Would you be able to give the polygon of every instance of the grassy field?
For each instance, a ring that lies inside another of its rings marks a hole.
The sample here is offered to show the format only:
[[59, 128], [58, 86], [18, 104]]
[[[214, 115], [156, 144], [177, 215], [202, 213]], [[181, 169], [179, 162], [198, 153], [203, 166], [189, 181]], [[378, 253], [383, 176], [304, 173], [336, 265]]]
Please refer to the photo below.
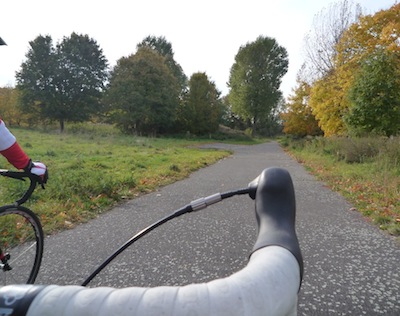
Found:
[[[230, 155], [227, 151], [197, 149], [197, 145], [216, 140], [211, 139], [196, 139], [148, 138], [123, 135], [111, 126], [86, 125], [70, 125], [65, 133], [14, 128], [10, 128], [24, 149], [32, 159], [44, 162], [49, 168], [50, 178], [45, 190], [37, 189], [31, 199], [26, 205], [38, 214], [47, 234], [72, 227], [78, 223], [88, 221], [125, 199], [129, 199], [154, 190], [159, 187], [187, 177], [190, 173]], [[280, 140], [286, 150], [321, 180], [325, 181], [334, 190], [340, 193], [363, 214], [382, 229], [395, 236], [400, 236], [400, 139], [396, 138], [390, 142], [384, 142], [380, 139], [367, 139], [354, 141], [317, 138], [295, 141], [286, 139]], [[0, 205], [9, 204], [19, 197], [25, 187], [25, 183], [0, 177]], [[0, 162], [0, 168], [13, 169], [3, 158]], [[239, 143], [253, 143], [242, 139]]]
[[[14, 128], [9, 128], [17, 138], [20, 144], [33, 160], [45, 162], [49, 169], [49, 181], [45, 190], [38, 188], [31, 199], [25, 204], [39, 215], [46, 234], [72, 227], [77, 223], [84, 222], [107, 210], [122, 200], [131, 198], [186, 177], [192, 172], [215, 162], [229, 155], [229, 152], [224, 151], [197, 149], [196, 146], [205, 140], [187, 140], [181, 139], [145, 138], [122, 135], [111, 127], [92, 127], [72, 126], [64, 134]], [[12, 203], [24, 189], [26, 183], [0, 177], [0, 205]], [[13, 169], [4, 158], [0, 162], [0, 168]]]
[[382, 229], [395, 236], [400, 236], [400, 138], [387, 139], [373, 137], [356, 139], [344, 138], [315, 138], [296, 140], [283, 139], [281, 142], [289, 153], [300, 162], [312, 173], [346, 198], [355, 208], [351, 211], [358, 211]]

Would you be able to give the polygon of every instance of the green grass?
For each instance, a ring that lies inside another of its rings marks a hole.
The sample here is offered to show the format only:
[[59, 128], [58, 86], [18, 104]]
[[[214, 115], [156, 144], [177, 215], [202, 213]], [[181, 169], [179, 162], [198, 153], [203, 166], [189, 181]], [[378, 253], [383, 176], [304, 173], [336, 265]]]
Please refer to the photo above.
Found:
[[[34, 161], [43, 161], [49, 168], [49, 182], [44, 191], [38, 188], [26, 205], [37, 213], [47, 234], [72, 227], [78, 223], [87, 221], [125, 199], [129, 199], [184, 178], [194, 171], [214, 163], [231, 153], [224, 151], [199, 149], [195, 147], [204, 141], [180, 139], [146, 138], [122, 135], [110, 126], [92, 127], [78, 125], [68, 130], [64, 134], [15, 128], [10, 128], [22, 147]], [[26, 183], [0, 177], [0, 205], [12, 203], [24, 189]], [[4, 158], [0, 164], [0, 168], [13, 169]]]
[[390, 139], [367, 138], [351, 139], [347, 138], [335, 139], [318, 138], [316, 139], [304, 139], [296, 141], [285, 139], [281, 142], [291, 154], [318, 178], [326, 183], [334, 190], [340, 193], [360, 212], [383, 230], [394, 236], [400, 236], [400, 147], [400, 138]]

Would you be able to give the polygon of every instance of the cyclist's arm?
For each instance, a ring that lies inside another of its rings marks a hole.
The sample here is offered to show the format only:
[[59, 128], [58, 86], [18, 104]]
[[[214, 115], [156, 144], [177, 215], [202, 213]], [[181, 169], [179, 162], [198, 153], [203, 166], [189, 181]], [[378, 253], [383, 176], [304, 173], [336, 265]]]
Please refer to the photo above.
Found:
[[9, 131], [4, 122], [0, 118], [0, 154], [4, 156], [12, 165], [18, 169], [23, 169], [29, 164], [30, 160], [26, 153], [25, 153], [16, 140], [15, 136]]

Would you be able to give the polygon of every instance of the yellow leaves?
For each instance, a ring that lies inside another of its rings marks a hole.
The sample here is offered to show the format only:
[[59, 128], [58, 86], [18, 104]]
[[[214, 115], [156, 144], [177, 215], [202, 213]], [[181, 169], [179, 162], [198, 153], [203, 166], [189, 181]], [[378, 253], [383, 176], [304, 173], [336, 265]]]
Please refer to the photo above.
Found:
[[373, 15], [369, 15], [361, 17], [358, 23], [353, 24], [343, 35], [337, 46], [337, 57], [335, 63], [337, 67], [350, 62], [353, 66], [353, 69], [360, 60], [373, 53], [378, 50], [384, 49], [392, 52], [395, 51], [399, 52], [400, 50], [399, 36], [400, 32], [400, 4], [396, 4], [389, 9], [380, 11]]
[[379, 44], [386, 48], [389, 51], [393, 52], [395, 51], [400, 52], [400, 44], [399, 40], [400, 34], [400, 4], [396, 4], [387, 10], [383, 10], [379, 12], [373, 16], [374, 21], [379, 28], [380, 26], [380, 33], [377, 40]]
[[357, 23], [352, 24], [344, 33], [336, 47], [336, 56], [334, 62], [334, 69], [327, 75], [314, 83], [311, 91], [309, 104], [313, 110], [313, 112], [326, 136], [341, 135], [346, 133], [346, 126], [344, 119], [351, 105], [348, 98], [349, 91], [353, 87], [356, 77], [360, 70], [361, 61], [380, 50], [385, 50], [391, 52], [400, 52], [400, 4], [395, 4], [390, 9], [380, 11], [374, 15], [370, 15], [362, 16]]
[[311, 91], [309, 104], [316, 118], [319, 122], [319, 125], [327, 137], [334, 135], [342, 135], [346, 130], [343, 120], [342, 121], [343, 113], [347, 106], [347, 101], [345, 97], [345, 92], [338, 82], [338, 77], [335, 73], [321, 79], [315, 83]]
[[299, 82], [298, 88], [294, 91], [294, 95], [290, 97], [287, 106], [287, 112], [281, 114], [281, 118], [283, 121], [284, 129], [284, 133], [289, 134], [300, 136], [311, 135], [320, 135], [321, 131], [318, 126], [318, 124], [312, 111], [312, 110], [308, 104], [308, 102], [310, 91], [310, 87], [307, 83], [303, 82]]

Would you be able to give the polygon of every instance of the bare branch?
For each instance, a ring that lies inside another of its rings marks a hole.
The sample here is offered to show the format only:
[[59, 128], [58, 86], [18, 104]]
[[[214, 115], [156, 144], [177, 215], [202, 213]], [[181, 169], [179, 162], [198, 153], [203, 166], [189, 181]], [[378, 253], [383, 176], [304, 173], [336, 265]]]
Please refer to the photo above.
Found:
[[351, 0], [342, 0], [344, 1], [334, 3], [328, 6], [328, 8], [323, 8], [319, 13], [315, 15], [313, 22], [313, 27], [305, 37], [304, 41], [305, 61], [308, 69], [307, 74], [311, 76], [308, 81], [314, 81], [328, 74], [334, 68], [334, 61], [336, 54], [336, 46], [339, 42], [345, 30], [358, 20], [362, 13], [360, 5], [355, 3]]

